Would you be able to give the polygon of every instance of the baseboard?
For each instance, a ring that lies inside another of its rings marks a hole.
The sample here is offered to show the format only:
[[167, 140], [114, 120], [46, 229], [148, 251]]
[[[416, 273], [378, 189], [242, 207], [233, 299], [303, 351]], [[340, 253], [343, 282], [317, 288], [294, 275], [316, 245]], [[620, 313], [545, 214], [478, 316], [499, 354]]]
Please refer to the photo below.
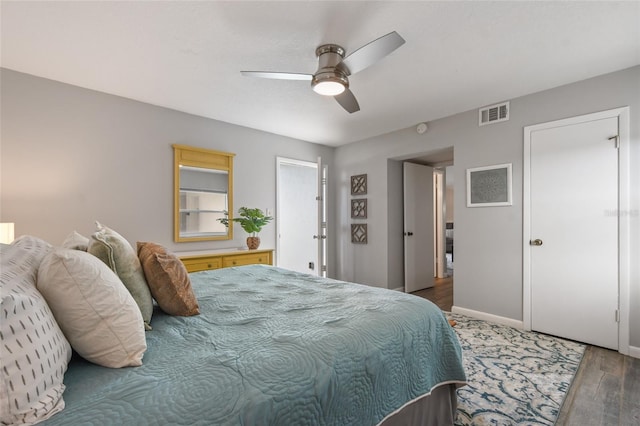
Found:
[[391, 290], [397, 291], [404, 292], [404, 288], [403, 286], [401, 287], [394, 288]]
[[629, 346], [629, 356], [635, 358], [639, 358], [640, 360], [640, 347]]
[[524, 329], [524, 325], [523, 321], [517, 320], [512, 319], [491, 314], [483, 312], [460, 307], [456, 306], [452, 306], [451, 313], [456, 313], [464, 315], [489, 322], [500, 324], [513, 327], [519, 329]]

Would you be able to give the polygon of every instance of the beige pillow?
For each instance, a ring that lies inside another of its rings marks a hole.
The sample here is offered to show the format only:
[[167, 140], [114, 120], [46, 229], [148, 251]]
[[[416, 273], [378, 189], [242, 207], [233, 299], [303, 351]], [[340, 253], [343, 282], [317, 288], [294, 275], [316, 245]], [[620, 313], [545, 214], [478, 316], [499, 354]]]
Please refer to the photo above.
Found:
[[68, 235], [62, 243], [62, 247], [66, 248], [79, 250], [83, 251], [87, 251], [90, 240], [76, 231], [74, 231]]
[[116, 274], [97, 258], [83, 251], [60, 248], [47, 255], [40, 264], [37, 287], [46, 300], [63, 332], [77, 353], [89, 361], [107, 367], [116, 368], [142, 365], [143, 355], [146, 350], [145, 330], [143, 324], [141, 314], [134, 300]]
[[63, 392], [65, 388], [63, 380], [72, 352], [71, 348], [41, 293], [36, 288], [36, 275], [43, 256], [52, 248], [49, 244], [33, 237], [21, 237], [18, 243], [10, 245], [0, 244], [0, 351], [1, 355], [0, 382], [0, 424], [33, 424], [48, 418], [64, 408]]
[[88, 249], [89, 253], [97, 257], [110, 267], [119, 277], [131, 294], [139, 307], [146, 329], [151, 330], [150, 323], [153, 311], [153, 300], [144, 275], [141, 264], [135, 251], [126, 239], [116, 232], [111, 229], [96, 222], [97, 230], [91, 237]]
[[168, 314], [180, 316], [189, 316], [199, 314], [199, 306], [195, 295], [193, 291], [188, 273], [182, 261], [172, 253], [168, 252], [163, 246], [154, 243], [144, 242], [137, 242], [138, 254], [152, 295], [162, 310]]

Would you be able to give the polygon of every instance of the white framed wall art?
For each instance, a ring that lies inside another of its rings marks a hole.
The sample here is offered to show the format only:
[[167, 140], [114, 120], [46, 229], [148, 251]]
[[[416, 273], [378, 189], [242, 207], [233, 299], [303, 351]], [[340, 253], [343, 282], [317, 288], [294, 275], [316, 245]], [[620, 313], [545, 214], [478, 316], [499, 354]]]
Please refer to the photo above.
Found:
[[467, 191], [467, 207], [479, 207], [512, 206], [512, 163], [472, 168], [466, 169]]

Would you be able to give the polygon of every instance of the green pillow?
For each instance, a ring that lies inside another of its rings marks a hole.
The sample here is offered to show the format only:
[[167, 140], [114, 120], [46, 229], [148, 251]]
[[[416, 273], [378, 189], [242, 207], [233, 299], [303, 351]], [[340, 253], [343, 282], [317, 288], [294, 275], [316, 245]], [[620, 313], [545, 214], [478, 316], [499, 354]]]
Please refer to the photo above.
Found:
[[97, 231], [91, 235], [91, 240], [88, 248], [88, 252], [99, 258], [115, 272], [133, 297], [133, 298], [140, 309], [146, 330], [151, 330], [150, 322], [153, 311], [153, 301], [141, 264], [135, 251], [128, 241], [115, 231], [97, 222], [96, 223]]

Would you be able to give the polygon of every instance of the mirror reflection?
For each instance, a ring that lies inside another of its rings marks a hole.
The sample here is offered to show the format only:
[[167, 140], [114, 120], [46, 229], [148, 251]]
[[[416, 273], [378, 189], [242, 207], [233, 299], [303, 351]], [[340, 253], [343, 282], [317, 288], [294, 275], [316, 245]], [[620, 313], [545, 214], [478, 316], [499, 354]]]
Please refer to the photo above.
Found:
[[218, 219], [225, 217], [225, 212], [232, 212], [232, 186], [233, 154], [179, 145], [173, 145], [175, 158], [174, 165], [174, 177], [175, 183], [174, 202], [175, 206], [174, 235], [177, 242], [232, 239], [232, 230], [220, 223]]
[[223, 218], [228, 210], [228, 172], [210, 169], [182, 166], [180, 170], [180, 237], [227, 236], [227, 228], [217, 220]]

